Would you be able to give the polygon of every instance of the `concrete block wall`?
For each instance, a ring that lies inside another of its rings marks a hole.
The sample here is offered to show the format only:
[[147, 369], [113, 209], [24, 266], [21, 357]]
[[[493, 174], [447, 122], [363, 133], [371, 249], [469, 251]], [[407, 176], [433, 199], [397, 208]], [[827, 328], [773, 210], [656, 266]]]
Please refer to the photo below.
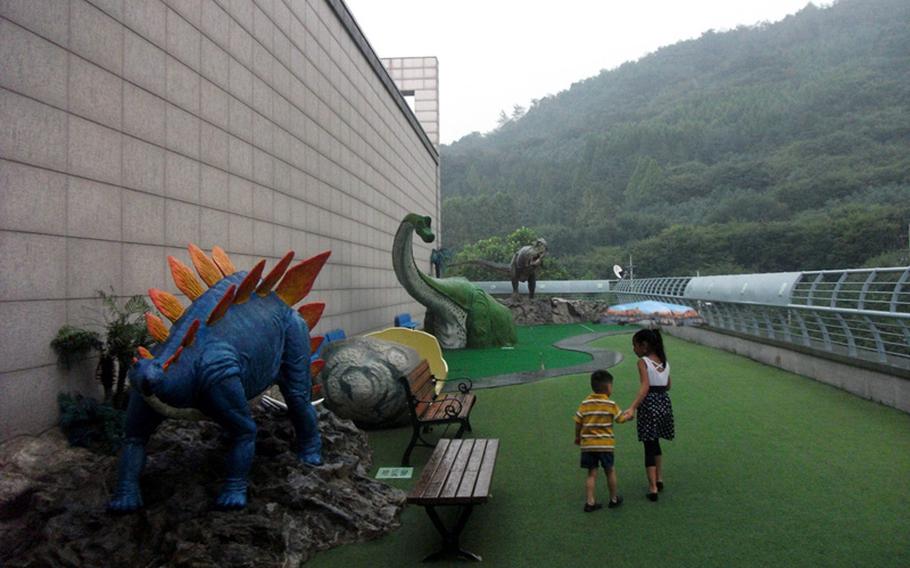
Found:
[[670, 334], [686, 340], [721, 349], [828, 384], [867, 399], [910, 413], [910, 380], [896, 375], [892, 375], [807, 354], [781, 347], [696, 327], [681, 326], [677, 327], [666, 326], [661, 329]]
[[[424, 310], [399, 286], [391, 267], [392, 238], [402, 217], [410, 211], [438, 218], [438, 156], [405, 114], [376, 67], [378, 59], [355, 40], [358, 31], [342, 21], [343, 2], [324, 0], [0, 0], [0, 278], [0, 440], [45, 429], [56, 421], [56, 392], [73, 389], [97, 394], [89, 363], [67, 373], [57, 367], [49, 343], [62, 324], [86, 325], [99, 318], [95, 291], [112, 289], [120, 296], [143, 294], [152, 286], [176, 293], [165, 260], [171, 254], [188, 263], [187, 243], [225, 248], [239, 268], [248, 268], [264, 256], [271, 264], [291, 248], [300, 259], [330, 248], [334, 252], [309, 298], [327, 302], [327, 310], [316, 332], [342, 327], [350, 334], [389, 326], [397, 312], [409, 311], [419, 319]], [[430, 247], [421, 244], [415, 255], [428, 268]]]

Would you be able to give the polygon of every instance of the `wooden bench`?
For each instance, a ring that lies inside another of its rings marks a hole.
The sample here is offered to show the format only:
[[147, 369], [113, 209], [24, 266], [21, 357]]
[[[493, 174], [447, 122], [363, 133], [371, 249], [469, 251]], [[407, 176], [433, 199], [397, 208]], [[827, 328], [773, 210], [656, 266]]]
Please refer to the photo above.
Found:
[[471, 431], [470, 414], [476, 400], [474, 395], [470, 393], [470, 380], [466, 379], [458, 384], [458, 393], [436, 394], [436, 378], [432, 375], [427, 360], [422, 360], [418, 366], [406, 376], [399, 377], [399, 381], [404, 389], [413, 430], [411, 440], [403, 455], [402, 466], [408, 466], [411, 453], [415, 446], [435, 447], [433, 443], [426, 441], [422, 435], [432, 430], [433, 426], [459, 423], [459, 428], [454, 437], [461, 438], [465, 431]]
[[[408, 503], [425, 507], [428, 515], [443, 539], [442, 549], [424, 558], [425, 562], [452, 556], [462, 559], [480, 561], [482, 557], [461, 548], [459, 538], [475, 505], [487, 502], [490, 497], [491, 482], [499, 447], [499, 439], [442, 439], [437, 445], [415, 486], [406, 497]], [[460, 510], [454, 525], [450, 530], [442, 522], [435, 509], [441, 506], [459, 506]]]

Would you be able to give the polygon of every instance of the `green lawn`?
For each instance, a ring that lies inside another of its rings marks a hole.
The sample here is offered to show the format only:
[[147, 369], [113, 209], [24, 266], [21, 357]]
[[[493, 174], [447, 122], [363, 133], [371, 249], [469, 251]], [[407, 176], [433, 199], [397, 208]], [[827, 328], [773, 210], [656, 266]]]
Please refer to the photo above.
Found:
[[444, 356], [449, 367], [449, 378], [468, 377], [475, 379], [509, 373], [565, 367], [590, 361], [591, 357], [587, 354], [555, 348], [552, 343], [568, 337], [590, 333], [623, 330], [620, 326], [597, 324], [554, 324], [556, 325], [518, 326], [518, 346], [502, 348], [451, 350], [444, 351]]
[[[816, 382], [726, 353], [667, 337], [667, 350], [672, 368], [677, 441], [664, 444], [666, 490], [657, 504], [646, 501], [642, 449], [636, 440], [634, 423], [617, 426], [617, 468], [620, 490], [627, 500], [621, 509], [582, 513], [584, 472], [578, 467], [578, 450], [573, 444], [572, 413], [589, 389], [587, 376], [569, 376], [516, 387], [480, 390], [472, 419], [475, 436], [502, 439], [490, 503], [476, 508], [461, 541], [465, 548], [481, 554], [489, 566], [718, 566], [843, 566], [910, 567], [910, 416]], [[341, 547], [315, 556], [311, 565], [344, 567], [413, 565], [438, 546], [438, 536], [422, 508], [408, 507], [402, 515], [402, 527], [378, 541]], [[597, 345], [622, 352], [627, 360], [611, 370], [616, 378], [614, 397], [624, 408], [632, 398], [638, 383], [628, 334], [601, 339]], [[369, 433], [375, 456], [374, 468], [397, 465], [410, 433], [405, 428]], [[417, 448], [411, 462], [425, 464], [429, 450]], [[607, 492], [602, 477], [597, 488], [604, 499]], [[395, 484], [405, 490], [417, 479], [412, 480]]]

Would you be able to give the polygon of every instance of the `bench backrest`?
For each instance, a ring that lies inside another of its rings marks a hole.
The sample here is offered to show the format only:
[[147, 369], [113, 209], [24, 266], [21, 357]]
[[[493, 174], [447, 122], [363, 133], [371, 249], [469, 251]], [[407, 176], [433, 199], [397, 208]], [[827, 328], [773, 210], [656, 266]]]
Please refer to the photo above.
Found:
[[[418, 417], [422, 415], [428, 405], [435, 397], [435, 383], [434, 378], [430, 370], [428, 362], [424, 359], [419, 363], [417, 367], [406, 376], [400, 379], [406, 383], [409, 395], [418, 401], [413, 407], [413, 410]], [[409, 407], [412, 407], [411, 402], [409, 399]]]

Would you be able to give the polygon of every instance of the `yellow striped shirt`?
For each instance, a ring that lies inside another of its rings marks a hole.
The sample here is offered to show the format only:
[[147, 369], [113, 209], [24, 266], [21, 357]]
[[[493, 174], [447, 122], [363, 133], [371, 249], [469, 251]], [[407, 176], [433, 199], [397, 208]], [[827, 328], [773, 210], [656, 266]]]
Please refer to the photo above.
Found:
[[574, 421], [581, 425], [580, 435], [581, 439], [580, 448], [584, 451], [613, 451], [614, 445], [613, 424], [621, 413], [620, 407], [605, 394], [592, 393], [581, 403], [575, 415]]

